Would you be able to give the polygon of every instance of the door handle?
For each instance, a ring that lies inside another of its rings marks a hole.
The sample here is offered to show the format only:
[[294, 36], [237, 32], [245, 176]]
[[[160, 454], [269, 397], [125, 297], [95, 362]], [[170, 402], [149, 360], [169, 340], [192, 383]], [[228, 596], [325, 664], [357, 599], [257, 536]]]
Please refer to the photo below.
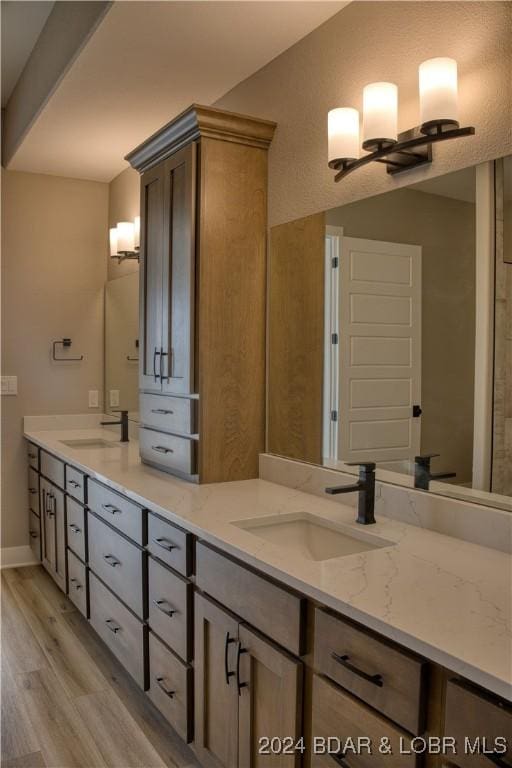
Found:
[[47, 495], [47, 499], [49, 500], [49, 505], [47, 511], [47, 515], [50, 519], [55, 517], [55, 510], [56, 502], [55, 497], [52, 492]]
[[73, 585], [77, 591], [78, 591], [82, 589], [82, 585], [80, 584], [76, 578], [71, 578], [70, 581]]
[[[165, 599], [153, 599], [153, 603], [161, 612], [170, 617], [171, 617], [178, 611], [170, 605]], [[168, 608], [162, 607], [166, 605], [170, 607]]]
[[[161, 375], [161, 371], [160, 369], [160, 374], [157, 373], [156, 366], [156, 360], [157, 356], [161, 355], [161, 352], [155, 347], [154, 351], [153, 360], [153, 371], [154, 381], [157, 382]], [[160, 361], [160, 365], [161, 367], [161, 363]]]
[[29, 489], [29, 493], [32, 495], [35, 495], [37, 492], [35, 488], [30, 487]]
[[164, 446], [156, 445], [158, 446], [152, 446], [152, 450], [159, 453], [165, 454], [170, 453], [174, 453], [173, 449], [168, 448]]
[[32, 539], [38, 538], [38, 535], [36, 531], [30, 529], [29, 534]]
[[171, 410], [163, 409], [161, 408], [157, 408], [159, 409], [151, 409], [151, 413], [153, 413], [159, 415], [172, 415], [175, 413]]
[[384, 685], [381, 674], [368, 674], [351, 663], [350, 662], [350, 655], [338, 655], [333, 651], [330, 656], [342, 666], [367, 681], [379, 687], [383, 687]]
[[68, 484], [75, 488], [81, 488], [81, 484], [76, 481], [71, 479], [69, 481], [68, 479]]
[[107, 562], [107, 564], [114, 568], [119, 565], [121, 565], [121, 561], [118, 560], [114, 555], [110, 554], [105, 554], [107, 555], [103, 555], [103, 559]]
[[74, 533], [81, 533], [81, 529], [75, 524], [70, 522], [69, 527]]
[[105, 622], [110, 630], [115, 634], [120, 631], [121, 631], [122, 628], [114, 623], [113, 619], [106, 619]]
[[414, 418], [419, 418], [422, 414], [422, 409], [420, 405], [416, 404], [412, 406], [412, 414]]
[[168, 382], [170, 377], [169, 376], [169, 375], [164, 376], [163, 371], [163, 359], [164, 357], [168, 357], [168, 353], [164, 352], [163, 348], [161, 348], [160, 357], [160, 377], [161, 381], [165, 381]]
[[247, 653], [247, 649], [243, 648], [241, 641], [238, 641], [237, 653], [236, 668], [236, 680], [237, 684], [238, 696], [241, 696], [241, 690], [246, 687], [248, 687], [248, 682], [240, 682], [240, 661], [241, 655]]
[[179, 549], [179, 547], [164, 537], [160, 537], [158, 538], [153, 538], [152, 541], [160, 547], [170, 552], [174, 549]]
[[122, 509], [116, 508], [113, 504], [107, 503], [101, 505], [104, 510], [113, 515], [122, 513]]
[[228, 661], [229, 645], [236, 642], [236, 638], [230, 638], [230, 633], [226, 631], [225, 645], [224, 658], [225, 676], [226, 684], [229, 685], [229, 678], [235, 675], [235, 671], [229, 671], [228, 665]]
[[155, 679], [157, 683], [160, 688], [169, 698], [173, 698], [175, 695], [175, 691], [173, 690], [167, 689], [164, 684], [165, 677], [159, 676], [155, 678]]

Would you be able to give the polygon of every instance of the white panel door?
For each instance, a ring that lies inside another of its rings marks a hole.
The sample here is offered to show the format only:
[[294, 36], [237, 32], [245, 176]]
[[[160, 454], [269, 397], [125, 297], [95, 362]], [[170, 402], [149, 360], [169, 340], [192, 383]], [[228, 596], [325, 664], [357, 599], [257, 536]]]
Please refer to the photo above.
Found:
[[343, 237], [340, 257], [339, 314], [339, 401], [338, 458], [343, 461], [369, 461], [390, 462], [387, 467], [392, 469], [392, 462], [412, 458], [419, 453], [421, 417], [413, 417], [413, 406], [421, 404], [421, 246]]

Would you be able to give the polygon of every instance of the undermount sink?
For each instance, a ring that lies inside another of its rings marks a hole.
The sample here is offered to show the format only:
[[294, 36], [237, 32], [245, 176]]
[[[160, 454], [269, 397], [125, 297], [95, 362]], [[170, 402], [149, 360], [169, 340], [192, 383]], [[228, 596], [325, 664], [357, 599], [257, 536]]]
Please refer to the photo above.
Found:
[[233, 525], [265, 540], [289, 550], [306, 559], [316, 561], [323, 561], [344, 556], [365, 552], [394, 545], [393, 543], [364, 530], [354, 531], [351, 527], [330, 521], [308, 513], [292, 513], [235, 521]]
[[119, 447], [119, 443], [117, 442], [100, 439], [88, 438], [88, 439], [62, 440], [61, 442], [65, 445], [72, 448], [78, 449], [82, 448], [86, 449], [111, 448]]

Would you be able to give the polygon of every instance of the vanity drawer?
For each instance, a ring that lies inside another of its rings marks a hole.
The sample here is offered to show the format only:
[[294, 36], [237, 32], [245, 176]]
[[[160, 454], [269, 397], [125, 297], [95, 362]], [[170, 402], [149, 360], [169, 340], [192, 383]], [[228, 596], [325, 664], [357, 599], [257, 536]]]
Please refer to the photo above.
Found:
[[66, 465], [65, 472], [66, 488], [65, 488], [68, 494], [82, 503], [85, 503], [85, 475], [81, 472], [70, 465]]
[[28, 498], [29, 508], [35, 515], [40, 516], [39, 490], [39, 474], [31, 467], [28, 468]]
[[59, 459], [41, 449], [40, 454], [40, 471], [42, 475], [51, 481], [57, 486], [63, 490], [65, 486], [64, 473], [64, 463]]
[[246, 568], [241, 564], [221, 554], [201, 541], [196, 544], [196, 582], [197, 586], [239, 616], [257, 627], [262, 632], [296, 655], [302, 655], [305, 651], [305, 599]]
[[168, 397], [160, 395], [140, 394], [140, 420], [142, 425], [164, 431], [190, 434], [194, 432], [194, 422], [193, 418], [194, 408], [194, 401], [186, 398]]
[[426, 689], [425, 682], [426, 665], [423, 660], [361, 629], [321, 608], [315, 609], [314, 658], [315, 670], [330, 678], [362, 700], [414, 734], [423, 733]]
[[139, 434], [140, 455], [146, 461], [166, 469], [188, 475], [195, 473], [195, 450], [196, 444], [194, 440], [176, 436], [140, 427]]
[[[445, 735], [456, 739], [457, 755], [449, 760], [462, 768], [490, 768], [494, 765], [512, 765], [512, 705], [499, 701], [490, 695], [484, 693], [461, 681], [451, 680], [447, 685], [445, 717]], [[467, 739], [472, 745], [479, 739], [480, 745], [484, 745], [489, 754], [469, 754], [469, 750], [463, 748]], [[507, 752], [502, 752], [502, 744], [495, 739], [507, 737]], [[491, 753], [496, 747], [495, 756], [504, 762], [494, 762]]]
[[29, 442], [27, 448], [27, 454], [28, 462], [31, 467], [37, 471], [39, 470], [39, 448], [34, 444]]
[[192, 571], [192, 536], [180, 528], [150, 513], [148, 513], [148, 543], [147, 547], [150, 553], [172, 567], [176, 571], [185, 576], [189, 576]]
[[191, 703], [192, 699], [192, 670], [170, 651], [150, 632], [149, 637], [149, 687], [147, 694], [151, 700], [177, 732], [187, 743], [191, 741], [192, 731]]
[[148, 589], [149, 593], [148, 610], [148, 621], [152, 630], [184, 660], [190, 661], [191, 614], [193, 595], [193, 589], [192, 584], [182, 577], [174, 573], [150, 557], [148, 561]]
[[89, 566], [99, 578], [103, 580], [118, 597], [142, 619], [144, 618], [144, 591], [143, 576], [144, 572], [143, 563], [145, 553], [93, 515], [88, 514], [88, 546]]
[[86, 517], [84, 508], [78, 503], [69, 497], [66, 502], [67, 510], [67, 543], [69, 548], [84, 562], [86, 561], [86, 546], [85, 523]]
[[142, 508], [130, 500], [96, 481], [89, 478], [88, 483], [88, 497], [87, 506], [98, 515], [139, 544], [144, 545], [144, 514]]
[[87, 586], [86, 567], [68, 548], [67, 554], [68, 564], [68, 596], [82, 614], [87, 618]]
[[41, 561], [41, 524], [39, 516], [38, 516], [31, 511], [29, 513], [29, 528], [30, 546], [37, 561]]
[[146, 628], [127, 608], [123, 606], [109, 590], [90, 572], [89, 579], [90, 621], [92, 626], [121, 663], [137, 682], [141, 688], [145, 688], [144, 661], [144, 648]]
[[[315, 752], [312, 756], [312, 768], [333, 768], [337, 765], [348, 765], [352, 768], [375, 768], [379, 766], [394, 768], [415, 768], [418, 758], [414, 755], [400, 754], [400, 745], [403, 752], [409, 747], [411, 740], [407, 734], [325, 679], [313, 674], [312, 715], [312, 743], [317, 739]], [[356, 747], [358, 739], [369, 739], [371, 744], [370, 755], [363, 747], [364, 742], [359, 742], [360, 747], [357, 754], [349, 750], [346, 753], [346, 763], [341, 763], [334, 758], [338, 745], [334, 739], [339, 739], [343, 745], [350, 738]], [[392, 754], [379, 754], [379, 746], [382, 738], [387, 738], [391, 746]], [[333, 754], [321, 754], [321, 746], [325, 743], [328, 749], [332, 750]], [[329, 746], [327, 741], [330, 736], [332, 740]]]

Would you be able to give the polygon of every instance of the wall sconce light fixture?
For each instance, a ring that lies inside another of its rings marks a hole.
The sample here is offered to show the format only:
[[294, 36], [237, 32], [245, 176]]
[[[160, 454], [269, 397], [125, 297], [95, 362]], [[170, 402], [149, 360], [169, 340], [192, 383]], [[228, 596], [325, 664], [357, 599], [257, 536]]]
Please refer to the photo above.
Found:
[[[388, 173], [394, 174], [432, 162], [432, 143], [475, 134], [475, 127], [459, 127], [457, 96], [457, 62], [450, 58], [433, 58], [422, 63], [419, 68], [420, 125], [404, 132], [397, 134], [398, 98], [398, 88], [394, 83], [380, 82], [368, 84], [363, 91], [363, 133], [361, 146], [359, 135], [359, 111], [352, 108], [336, 108], [328, 112], [328, 166], [336, 171], [335, 182], [339, 181], [355, 169], [374, 161], [386, 164]], [[360, 157], [360, 147], [369, 153]]]
[[136, 216], [133, 222], [126, 221], [118, 222], [116, 227], [110, 228], [109, 232], [110, 252], [110, 258], [118, 258], [118, 263], [127, 259], [135, 259], [139, 262], [140, 236], [140, 216]]

